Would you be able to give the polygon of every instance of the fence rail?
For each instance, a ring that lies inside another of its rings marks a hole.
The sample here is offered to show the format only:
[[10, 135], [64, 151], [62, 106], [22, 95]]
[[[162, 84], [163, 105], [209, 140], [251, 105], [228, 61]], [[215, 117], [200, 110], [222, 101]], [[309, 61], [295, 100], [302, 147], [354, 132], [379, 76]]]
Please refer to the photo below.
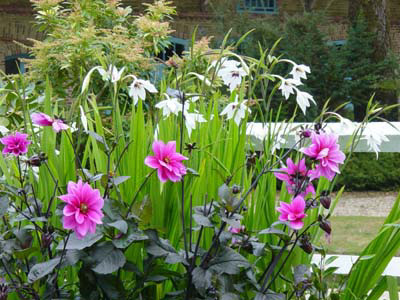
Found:
[[[264, 140], [269, 131], [286, 140], [280, 144], [280, 148], [291, 148], [296, 142], [296, 136], [301, 128], [301, 126], [311, 128], [313, 127], [313, 123], [274, 123], [270, 124], [256, 123], [248, 123], [247, 128], [247, 134], [250, 138], [255, 150], [263, 150]], [[367, 125], [365, 132], [376, 135], [384, 134], [387, 137], [388, 141], [383, 141], [380, 147], [380, 152], [400, 152], [400, 122], [391, 122], [391, 124], [384, 122], [372, 122]], [[345, 147], [353, 133], [353, 129], [342, 123], [327, 123], [325, 129], [330, 132], [333, 132], [339, 135], [339, 142], [342, 148]], [[373, 152], [369, 147], [365, 138], [362, 138], [355, 149], [355, 152]], [[357, 127], [358, 123], [352, 123]], [[279, 142], [276, 139], [275, 142]]]

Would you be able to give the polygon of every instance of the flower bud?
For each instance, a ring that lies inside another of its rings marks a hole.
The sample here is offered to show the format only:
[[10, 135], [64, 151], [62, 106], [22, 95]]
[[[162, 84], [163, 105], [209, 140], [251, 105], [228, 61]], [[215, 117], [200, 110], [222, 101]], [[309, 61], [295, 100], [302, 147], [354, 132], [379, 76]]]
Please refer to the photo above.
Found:
[[2, 283], [1, 285], [0, 283], [0, 300], [7, 300], [8, 298], [9, 291], [8, 287], [6, 283]]
[[42, 248], [48, 248], [51, 244], [53, 240], [53, 238], [52, 234], [48, 233], [44, 233], [42, 236], [41, 242]]
[[331, 204], [331, 197], [329, 196], [321, 196], [320, 198], [320, 202], [323, 207], [327, 209], [329, 209]]
[[232, 192], [233, 194], [237, 194], [240, 193], [240, 186], [236, 185], [233, 185], [232, 188]]
[[306, 235], [301, 236], [300, 241], [300, 248], [308, 254], [312, 253], [313, 249], [313, 247], [310, 241], [310, 235], [308, 234], [304, 234]]
[[42, 152], [37, 155], [34, 155], [30, 157], [27, 161], [27, 164], [31, 165], [29, 166], [40, 167], [43, 162], [47, 159], [47, 155], [44, 153]]
[[331, 226], [329, 221], [325, 219], [321, 219], [319, 222], [319, 227], [329, 235], [331, 234]]
[[168, 66], [176, 69], [180, 67], [179, 66], [178, 64], [174, 59], [170, 58], [169, 58], [167, 62], [166, 60], [166, 63]]
[[302, 137], [307, 138], [311, 137], [311, 132], [312, 134], [311, 130], [307, 129], [306, 129], [302, 131], [301, 134]]

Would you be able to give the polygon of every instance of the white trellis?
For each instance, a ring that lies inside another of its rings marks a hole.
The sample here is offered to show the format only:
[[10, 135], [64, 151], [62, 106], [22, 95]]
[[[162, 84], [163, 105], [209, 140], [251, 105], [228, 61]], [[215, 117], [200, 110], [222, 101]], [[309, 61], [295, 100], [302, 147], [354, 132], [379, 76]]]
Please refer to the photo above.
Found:
[[[247, 128], [247, 134], [250, 138], [253, 146], [255, 150], [262, 150], [265, 137], [267, 136], [269, 131], [270, 131], [279, 136], [275, 139], [275, 143], [279, 143], [281, 148], [291, 148], [296, 142], [295, 138], [302, 126], [304, 127], [313, 128], [313, 123], [272, 123], [272, 125], [260, 123], [248, 123]], [[380, 147], [380, 152], [400, 152], [400, 122], [391, 122], [391, 125], [385, 122], [372, 122], [367, 125], [368, 130], [380, 134], [384, 134], [388, 139], [388, 141], [383, 141]], [[343, 123], [327, 123], [325, 129], [330, 132], [333, 132], [339, 136], [339, 142], [343, 150], [353, 133], [353, 129]], [[355, 148], [355, 152], [373, 152], [368, 147], [366, 139], [362, 139]], [[352, 123], [357, 127], [359, 123]]]

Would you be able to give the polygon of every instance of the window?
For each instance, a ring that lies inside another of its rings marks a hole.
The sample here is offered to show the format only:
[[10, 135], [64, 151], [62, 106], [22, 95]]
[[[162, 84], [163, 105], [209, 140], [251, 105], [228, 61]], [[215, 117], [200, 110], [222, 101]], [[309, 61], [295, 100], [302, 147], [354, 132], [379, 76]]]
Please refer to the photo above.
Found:
[[18, 74], [19, 72], [24, 73], [26, 72], [25, 65], [25, 63], [21, 61], [21, 58], [29, 58], [29, 55], [27, 54], [21, 54], [17, 55], [7, 56], [5, 58], [5, 73], [8, 74]]
[[182, 56], [183, 52], [188, 49], [188, 40], [172, 37], [170, 38], [171, 46], [167, 49], [166, 49], [161, 53], [157, 56], [161, 59], [165, 61], [172, 57], [175, 52], [178, 56]]
[[346, 44], [346, 40], [332, 40], [334, 41], [329, 41], [326, 43], [330, 46], [333, 46], [337, 48], [339, 50]]
[[[184, 51], [187, 51], [189, 47], [189, 41], [184, 39], [174, 37], [170, 37], [171, 46], [160, 53], [157, 57], [162, 60], [166, 61], [176, 53], [178, 56], [182, 56]], [[157, 65], [151, 75], [152, 81], [158, 82], [162, 77], [164, 68], [165, 66], [162, 64], [157, 64]]]
[[241, 0], [238, 5], [238, 11], [242, 12], [257, 13], [275, 13], [277, 8], [276, 5], [276, 0]]

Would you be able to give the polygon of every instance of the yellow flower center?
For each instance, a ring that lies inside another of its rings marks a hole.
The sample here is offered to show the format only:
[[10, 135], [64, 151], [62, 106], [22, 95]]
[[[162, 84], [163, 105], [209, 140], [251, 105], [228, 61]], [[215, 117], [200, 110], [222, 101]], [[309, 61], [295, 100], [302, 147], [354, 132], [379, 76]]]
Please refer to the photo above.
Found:
[[80, 207], [80, 211], [83, 213], [87, 213], [88, 209], [88, 208], [87, 204], [83, 203], [81, 203]]
[[170, 163], [170, 159], [167, 157], [165, 157], [164, 160], [165, 163], [169, 164]]

